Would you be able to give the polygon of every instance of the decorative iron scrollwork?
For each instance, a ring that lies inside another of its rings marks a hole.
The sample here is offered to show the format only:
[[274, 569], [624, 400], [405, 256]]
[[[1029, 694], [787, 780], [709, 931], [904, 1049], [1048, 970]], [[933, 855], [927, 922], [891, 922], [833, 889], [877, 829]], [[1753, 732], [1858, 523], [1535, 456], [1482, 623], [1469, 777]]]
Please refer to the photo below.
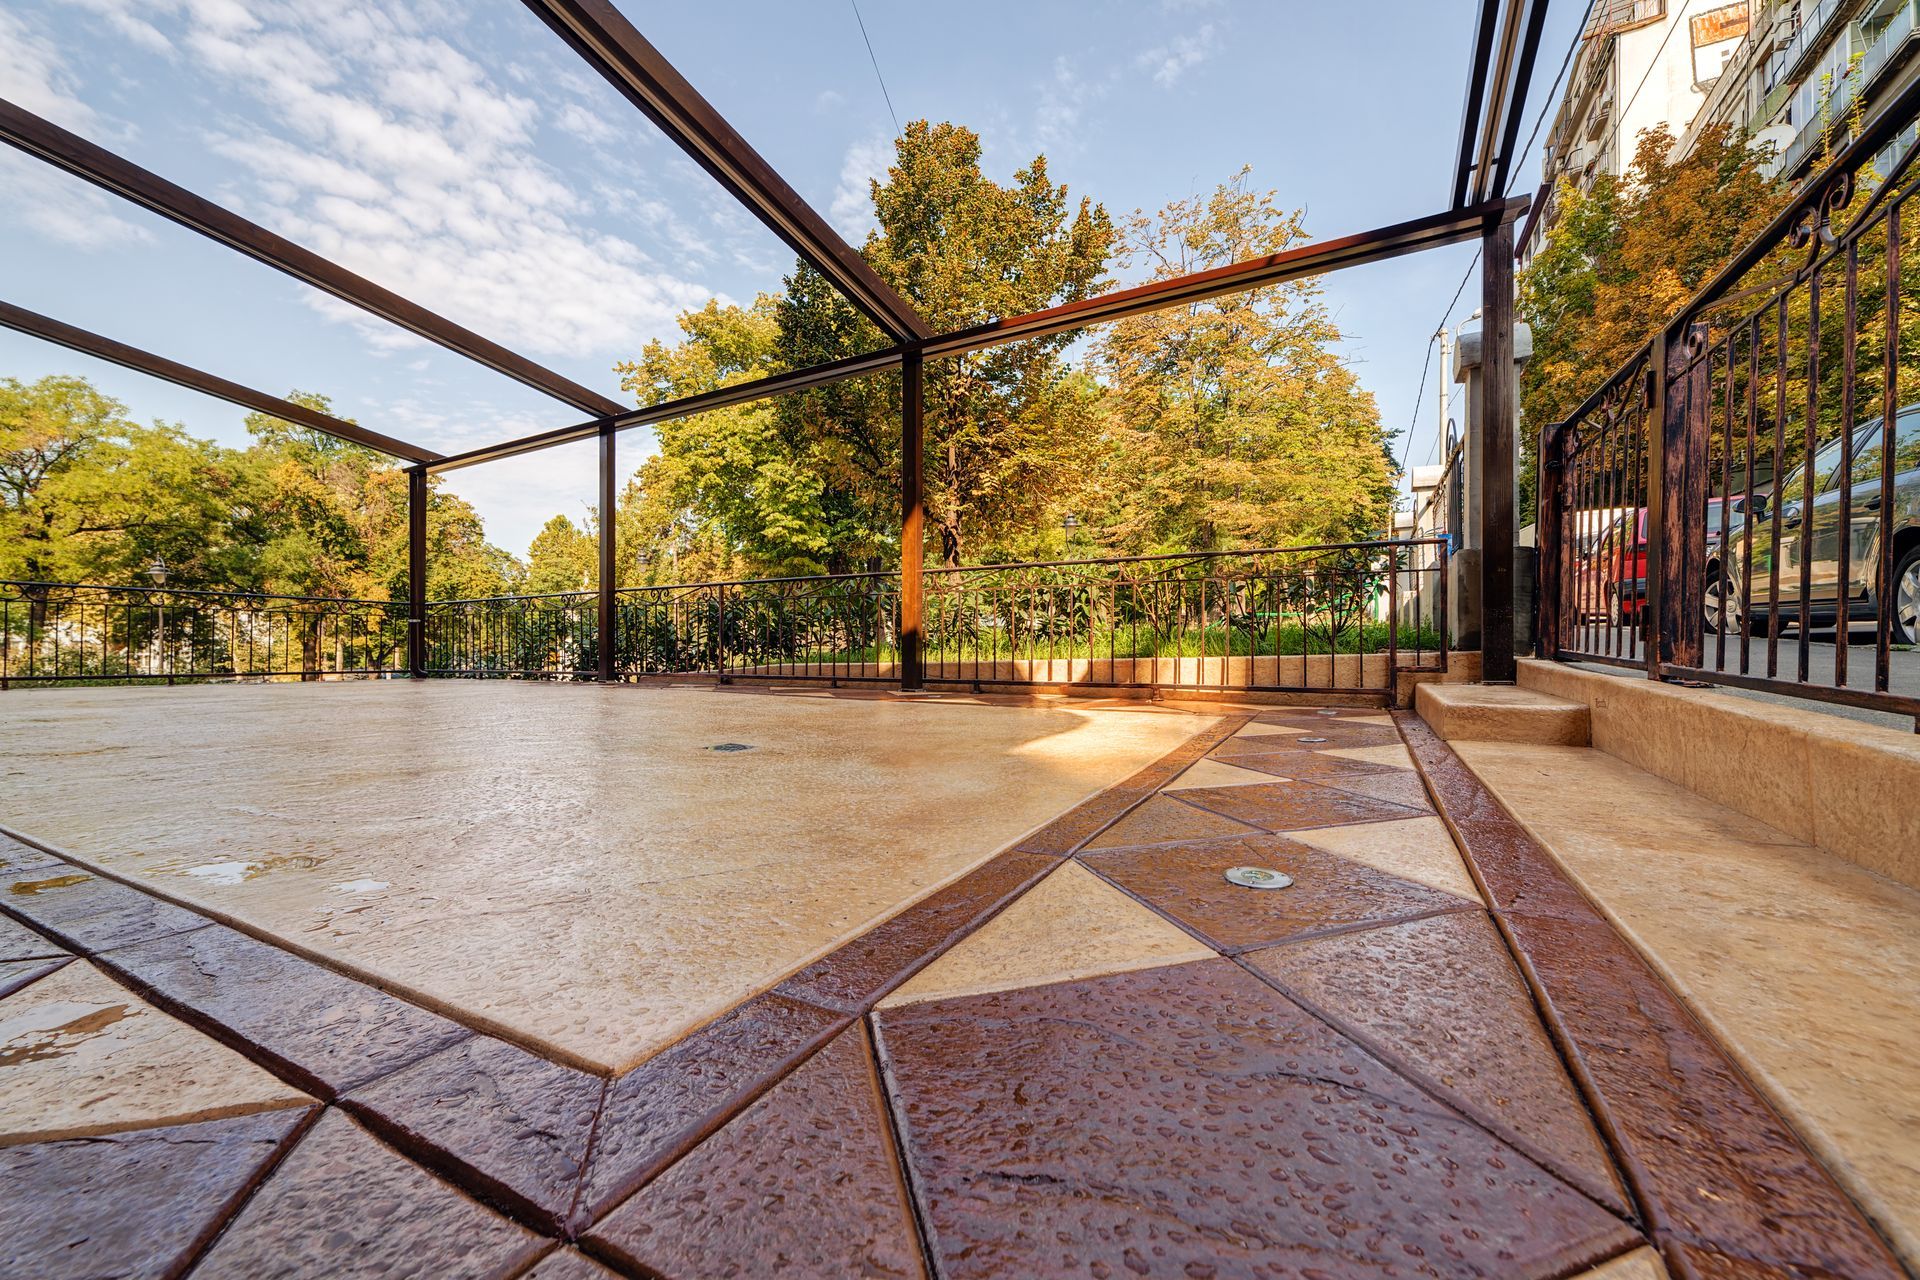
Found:
[[1796, 218], [1788, 237], [1788, 243], [1793, 249], [1807, 249], [1809, 266], [1827, 248], [1837, 244], [1838, 237], [1833, 228], [1834, 218], [1851, 203], [1855, 192], [1855, 174], [1850, 170], [1842, 170], [1823, 183], [1811, 189], [1796, 213]]

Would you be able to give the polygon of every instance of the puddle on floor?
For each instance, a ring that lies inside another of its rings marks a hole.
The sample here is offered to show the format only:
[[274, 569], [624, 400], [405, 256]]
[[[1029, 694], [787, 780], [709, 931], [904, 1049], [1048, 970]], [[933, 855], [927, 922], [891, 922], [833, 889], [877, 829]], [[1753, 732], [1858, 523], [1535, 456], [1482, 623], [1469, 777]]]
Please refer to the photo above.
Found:
[[325, 859], [311, 855], [272, 855], [258, 860], [231, 860], [201, 864], [177, 869], [165, 869], [173, 873], [195, 878], [205, 883], [220, 886], [237, 885], [278, 870], [306, 870], [318, 867]]
[[85, 873], [75, 873], [38, 880], [18, 881], [11, 886], [12, 893], [24, 896], [29, 896], [50, 890], [84, 883], [95, 877]]

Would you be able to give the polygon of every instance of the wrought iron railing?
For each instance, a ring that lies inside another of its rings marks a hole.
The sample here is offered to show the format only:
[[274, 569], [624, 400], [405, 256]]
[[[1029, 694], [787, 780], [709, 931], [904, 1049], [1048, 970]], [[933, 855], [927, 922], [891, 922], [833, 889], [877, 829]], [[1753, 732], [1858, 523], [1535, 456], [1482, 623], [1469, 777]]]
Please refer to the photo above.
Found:
[[[1294, 548], [935, 569], [926, 572], [921, 659], [928, 683], [974, 687], [1070, 684], [1210, 689], [1390, 692], [1400, 670], [1440, 670], [1446, 657], [1446, 543], [1429, 538]], [[37, 681], [400, 674], [405, 662], [405, 603], [223, 595], [217, 593], [42, 585], [10, 597], [0, 676]], [[612, 675], [621, 680], [682, 676], [748, 680], [896, 682], [903, 678], [900, 576], [896, 572], [619, 588], [613, 595]], [[589, 680], [600, 675], [598, 594], [581, 591], [428, 602], [423, 622], [425, 676]]]
[[1920, 328], [1910, 252], [1919, 169], [1910, 150], [1885, 177], [1873, 171], [1874, 158], [1920, 114], [1920, 88], [1911, 88], [1798, 194], [1795, 204], [1563, 423], [1547, 428], [1541, 439], [1542, 648], [1555, 657], [1642, 667], [1653, 677], [1749, 687], [1920, 716]]
[[233, 592], [0, 581], [0, 689], [15, 684], [130, 682], [252, 678], [318, 678], [405, 674], [406, 607], [403, 603]]

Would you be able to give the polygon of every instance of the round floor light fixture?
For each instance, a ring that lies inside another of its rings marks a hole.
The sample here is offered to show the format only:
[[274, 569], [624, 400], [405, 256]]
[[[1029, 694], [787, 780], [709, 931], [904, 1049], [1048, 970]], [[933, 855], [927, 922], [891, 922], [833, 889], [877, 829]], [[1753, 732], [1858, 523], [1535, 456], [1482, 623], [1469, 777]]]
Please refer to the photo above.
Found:
[[1227, 881], [1238, 886], [1256, 889], [1283, 889], [1291, 886], [1294, 882], [1291, 876], [1275, 870], [1259, 867], [1243, 866], [1229, 869], [1224, 875]]

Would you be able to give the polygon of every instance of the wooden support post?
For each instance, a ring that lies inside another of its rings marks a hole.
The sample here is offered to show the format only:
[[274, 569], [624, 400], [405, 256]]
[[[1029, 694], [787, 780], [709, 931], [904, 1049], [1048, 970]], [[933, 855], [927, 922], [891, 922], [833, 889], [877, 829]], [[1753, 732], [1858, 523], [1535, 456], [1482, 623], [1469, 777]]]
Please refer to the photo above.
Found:
[[599, 474], [598, 562], [596, 647], [597, 653], [597, 678], [602, 683], [615, 683], [616, 601], [616, 433], [610, 424], [600, 427]]
[[923, 358], [919, 350], [909, 350], [903, 358], [901, 380], [902, 397], [901, 482], [902, 509], [899, 650], [901, 689], [918, 690], [924, 686], [923, 615], [924, 611], [923, 588], [925, 508], [924, 495], [924, 407]]
[[1564, 455], [1566, 432], [1565, 423], [1550, 423], [1541, 430], [1536, 455], [1536, 570], [1537, 606], [1534, 653], [1536, 657], [1552, 660], [1564, 646], [1563, 592], [1570, 564], [1565, 526]]
[[426, 599], [428, 478], [425, 466], [416, 464], [408, 469], [408, 612], [406, 638], [408, 670], [412, 678], [424, 678], [426, 671], [425, 603]]
[[1659, 342], [1654, 406], [1648, 420], [1649, 454], [1645, 618], [1649, 677], [1659, 679], [1666, 666], [1697, 668], [1703, 664], [1705, 544], [1699, 533], [1706, 508], [1711, 361], [1703, 326], [1693, 325], [1682, 335], [1667, 334]]
[[1483, 241], [1482, 386], [1479, 402], [1481, 523], [1480, 536], [1481, 567], [1480, 580], [1482, 679], [1489, 683], [1511, 683], [1516, 679], [1514, 609], [1514, 449], [1516, 409], [1512, 219], [1504, 211], [1491, 220]]

